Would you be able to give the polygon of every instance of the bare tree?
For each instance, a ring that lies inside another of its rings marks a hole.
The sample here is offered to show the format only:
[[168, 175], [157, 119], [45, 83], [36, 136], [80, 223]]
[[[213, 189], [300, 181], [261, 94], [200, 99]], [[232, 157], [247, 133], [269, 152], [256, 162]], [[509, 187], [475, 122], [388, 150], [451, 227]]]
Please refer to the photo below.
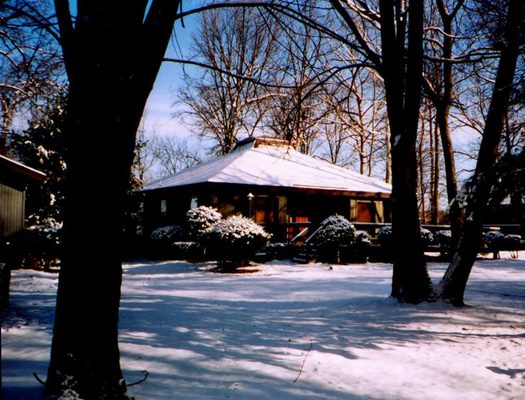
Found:
[[193, 148], [189, 145], [188, 140], [170, 136], [153, 136], [149, 141], [148, 146], [154, 163], [157, 170], [157, 175], [163, 175], [163, 176], [175, 174], [182, 170], [193, 166], [204, 161], [206, 158], [204, 154], [197, 149]]
[[476, 168], [470, 188], [466, 210], [466, 217], [460, 240], [450, 265], [440, 284], [441, 296], [458, 305], [462, 305], [464, 300], [464, 291], [481, 242], [483, 221], [486, 208], [494, 180], [493, 171], [497, 158], [499, 146], [509, 105], [520, 47], [523, 43], [525, 0], [509, 0], [504, 19], [507, 23], [501, 24], [503, 31], [503, 39], [501, 43], [501, 55], [495, 80], [490, 105], [485, 122], [482, 140], [477, 160]]
[[387, 129], [384, 92], [381, 79], [375, 71], [364, 69], [356, 69], [344, 74], [338, 74], [334, 80], [325, 99], [331, 110], [328, 116], [330, 122], [337, 126], [340, 132], [327, 138], [328, 148], [341, 150], [344, 144], [348, 145], [350, 151], [357, 160], [357, 169], [361, 174], [372, 176], [377, 163], [384, 161], [382, 155], [385, 151], [387, 139], [384, 133]]
[[0, 153], [6, 153], [9, 135], [16, 113], [36, 105], [53, 91], [55, 95], [59, 93], [62, 87], [59, 77], [63, 72], [59, 48], [53, 31], [40, 29], [45, 22], [45, 14], [50, 5], [47, 1], [37, 2], [22, 0], [7, 0], [0, 5]]
[[[304, 153], [309, 153], [313, 142], [320, 134], [322, 122], [327, 112], [327, 107], [323, 100], [323, 87], [325, 83], [322, 79], [325, 69], [322, 60], [326, 49], [323, 36], [315, 29], [310, 26], [299, 23], [293, 19], [280, 16], [277, 20], [280, 25], [282, 34], [279, 40], [280, 47], [278, 68], [279, 72], [278, 81], [281, 86], [278, 96], [272, 96], [271, 108], [266, 119], [265, 124], [276, 136], [286, 140], [295, 148]], [[316, 14], [316, 9], [305, 5], [299, 5], [297, 12], [312, 19]]]
[[199, 136], [212, 138], [217, 145], [217, 154], [225, 154], [232, 150], [239, 136], [252, 136], [259, 125], [266, 108], [259, 105], [268, 97], [258, 84], [269, 80], [270, 72], [268, 68], [275, 51], [276, 27], [269, 25], [268, 20], [260, 15], [261, 11], [255, 9], [240, 8], [218, 11], [209, 11], [201, 15], [200, 26], [194, 40], [194, 51], [198, 60], [211, 68], [199, 72], [198, 77], [188, 75], [185, 79], [185, 87], [178, 92], [179, 102], [187, 107], [181, 114]]

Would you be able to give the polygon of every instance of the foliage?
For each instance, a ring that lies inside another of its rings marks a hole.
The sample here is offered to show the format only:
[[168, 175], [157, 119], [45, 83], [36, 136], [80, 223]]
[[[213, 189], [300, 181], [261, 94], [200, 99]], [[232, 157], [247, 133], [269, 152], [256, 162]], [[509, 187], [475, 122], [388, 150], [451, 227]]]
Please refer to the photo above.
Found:
[[510, 196], [511, 200], [516, 199], [520, 203], [525, 194], [525, 149], [522, 147], [514, 147], [512, 151], [502, 157], [494, 167], [495, 181], [492, 187], [490, 201], [493, 206], [498, 205], [506, 196]]
[[151, 240], [158, 243], [162, 243], [171, 244], [181, 239], [183, 235], [183, 231], [181, 227], [177, 225], [169, 225], [167, 226], [160, 227], [152, 231], [151, 236]]
[[199, 239], [206, 230], [210, 227], [218, 222], [222, 219], [222, 215], [215, 208], [204, 206], [200, 206], [195, 208], [190, 209], [186, 214], [186, 222], [187, 224], [189, 237], [193, 239]]
[[321, 222], [319, 229], [315, 238], [317, 244], [321, 247], [334, 247], [351, 244], [355, 235], [355, 229], [352, 223], [342, 216], [336, 214], [327, 218]]
[[[378, 232], [377, 237], [380, 244], [383, 248], [392, 249], [394, 244], [393, 239], [392, 226], [388, 225], [381, 228]], [[432, 232], [424, 228], [420, 228], [420, 238], [424, 246], [428, 246], [433, 242], [434, 238]]]
[[363, 263], [367, 261], [371, 245], [371, 241], [368, 232], [361, 230], [357, 230], [355, 234], [353, 242], [349, 249], [348, 253], [349, 261], [354, 262], [359, 262]]
[[250, 219], [242, 216], [232, 216], [215, 224], [206, 230], [202, 237], [202, 241], [210, 257], [217, 259], [219, 267], [225, 270], [235, 270], [237, 267], [248, 264], [256, 253], [266, 246], [271, 236], [260, 226]]
[[420, 233], [421, 235], [421, 239], [424, 245], [426, 246], [430, 245], [434, 241], [434, 237], [431, 231], [427, 229], [423, 228], [421, 228]]
[[435, 233], [434, 238], [437, 243], [442, 247], [449, 248], [452, 244], [452, 232], [449, 230], [440, 230], [436, 232]]
[[505, 234], [501, 232], [497, 231], [488, 231], [483, 234], [482, 243], [489, 248], [505, 250], [514, 250], [520, 248], [521, 240], [521, 236], [516, 234]]
[[65, 146], [63, 135], [65, 119], [66, 96], [63, 92], [59, 97], [49, 99], [46, 105], [29, 122], [29, 128], [22, 132], [14, 134], [13, 151], [17, 159], [26, 165], [44, 172], [47, 176], [42, 184], [30, 186], [27, 195], [26, 207], [30, 223], [37, 224], [39, 219], [51, 218], [61, 221], [61, 213], [64, 196], [64, 182], [66, 173]]
[[203, 255], [203, 249], [199, 242], [183, 241], [176, 241], [171, 244], [170, 253], [173, 259], [190, 260], [195, 260], [202, 259]]
[[57, 263], [60, 257], [60, 250], [62, 242], [61, 234], [62, 224], [51, 218], [40, 220], [38, 224], [30, 226], [26, 229], [11, 236], [4, 245], [3, 252], [7, 253], [6, 259], [12, 268], [42, 268], [47, 269], [52, 265]]
[[388, 248], [393, 246], [392, 240], [393, 242], [392, 225], [388, 225], [381, 228], [380, 228], [377, 234], [377, 238], [381, 246], [381, 247]]

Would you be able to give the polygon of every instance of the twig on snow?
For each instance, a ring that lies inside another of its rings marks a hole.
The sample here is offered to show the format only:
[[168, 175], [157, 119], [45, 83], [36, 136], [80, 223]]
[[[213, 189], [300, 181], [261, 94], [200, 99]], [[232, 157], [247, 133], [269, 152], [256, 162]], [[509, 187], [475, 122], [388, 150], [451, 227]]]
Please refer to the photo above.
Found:
[[145, 370], [142, 371], [142, 372], [144, 375], [144, 377], [138, 381], [131, 383], [127, 384], [126, 386], [128, 387], [143, 383], [144, 382], [148, 379], [149, 375], [149, 372]]
[[298, 375], [293, 382], [295, 384], [299, 379], [303, 371], [304, 366], [307, 358], [309, 354], [312, 349], [313, 345], [313, 341], [311, 341], [310, 344], [309, 348], [306, 353], [304, 357], [303, 361], [301, 365], [300, 370]]
[[44, 381], [38, 376], [36, 372], [33, 372], [33, 375], [34, 377], [40, 384], [45, 385], [45, 381]]

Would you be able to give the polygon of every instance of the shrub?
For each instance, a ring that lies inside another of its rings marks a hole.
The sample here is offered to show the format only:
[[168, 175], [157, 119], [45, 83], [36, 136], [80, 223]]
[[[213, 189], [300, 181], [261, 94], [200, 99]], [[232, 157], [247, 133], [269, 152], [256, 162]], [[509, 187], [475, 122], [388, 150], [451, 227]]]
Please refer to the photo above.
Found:
[[172, 243], [170, 247], [170, 252], [174, 258], [178, 259], [187, 260], [193, 260], [202, 259], [203, 253], [202, 246], [197, 242], [178, 241]]
[[515, 250], [520, 249], [521, 240], [521, 236], [516, 234], [508, 234], [504, 236], [504, 237], [501, 244], [502, 248], [510, 250]]
[[[393, 237], [392, 228], [390, 224], [381, 228], [378, 232], [377, 237], [380, 244], [383, 248], [392, 249], [393, 245], [394, 245], [393, 241]], [[432, 232], [425, 228], [421, 228], [420, 233], [421, 239], [424, 247], [430, 245], [433, 241], [433, 237]]]
[[498, 231], [488, 231], [483, 234], [482, 243], [489, 247], [497, 248], [500, 247], [504, 240], [505, 236], [504, 234]]
[[371, 242], [369, 234], [365, 231], [359, 230], [355, 232], [354, 240], [350, 247], [348, 257], [350, 261], [357, 262], [366, 262], [368, 258], [369, 252], [371, 246]]
[[62, 243], [61, 234], [62, 224], [51, 218], [41, 220], [38, 224], [30, 226], [26, 229], [11, 236], [5, 244], [6, 257], [8, 262], [13, 268], [22, 267], [47, 269], [58, 262], [60, 254], [60, 247]]
[[240, 216], [233, 216], [218, 222], [207, 229], [202, 236], [202, 241], [210, 258], [217, 259], [219, 268], [232, 271], [243, 265], [247, 265], [256, 253], [266, 246], [271, 236], [265, 230], [250, 219]]
[[392, 247], [393, 245], [393, 241], [392, 226], [390, 225], [386, 225], [388, 226], [384, 226], [378, 231], [377, 236], [378, 242], [380, 243], [381, 247], [388, 248]]
[[183, 231], [181, 227], [177, 225], [169, 225], [167, 226], [160, 227], [152, 231], [150, 238], [153, 242], [165, 244], [170, 244], [176, 241], [181, 239], [183, 235]]
[[495, 249], [512, 250], [519, 249], [520, 245], [521, 237], [520, 235], [512, 234], [508, 234], [506, 235], [500, 232], [496, 231], [491, 231], [484, 233], [483, 242], [486, 246], [491, 247]]
[[186, 214], [186, 220], [188, 228], [188, 231], [190, 238], [198, 240], [203, 234], [206, 230], [218, 222], [222, 219], [222, 215], [215, 208], [204, 206], [200, 206], [189, 210]]
[[421, 228], [420, 233], [423, 244], [425, 246], [431, 245], [434, 240], [434, 237], [431, 231], [427, 229], [423, 228]]
[[344, 245], [349, 245], [353, 242], [355, 231], [354, 225], [342, 216], [337, 214], [327, 218], [321, 222], [319, 229], [316, 236], [316, 243], [323, 248], [332, 248]]
[[452, 232], [449, 230], [440, 230], [435, 233], [434, 237], [436, 241], [441, 247], [448, 248], [452, 245]]

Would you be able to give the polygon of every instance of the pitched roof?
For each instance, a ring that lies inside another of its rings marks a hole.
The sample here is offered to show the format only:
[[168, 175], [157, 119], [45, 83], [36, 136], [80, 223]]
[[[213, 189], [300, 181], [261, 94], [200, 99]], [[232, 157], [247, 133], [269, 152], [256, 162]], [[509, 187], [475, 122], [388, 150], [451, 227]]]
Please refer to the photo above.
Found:
[[235, 148], [231, 153], [182, 171], [176, 174], [149, 183], [144, 187], [145, 191], [210, 182], [217, 183], [241, 184], [337, 191], [361, 192], [383, 194], [390, 194], [392, 186], [378, 179], [367, 177], [349, 169], [338, 166], [317, 158], [300, 153], [282, 141], [257, 138], [245, 142]]
[[25, 182], [35, 181], [36, 182], [42, 182], [46, 175], [42, 172], [11, 159], [4, 156], [0, 154], [0, 169], [3, 173], [7, 173], [16, 178]]

